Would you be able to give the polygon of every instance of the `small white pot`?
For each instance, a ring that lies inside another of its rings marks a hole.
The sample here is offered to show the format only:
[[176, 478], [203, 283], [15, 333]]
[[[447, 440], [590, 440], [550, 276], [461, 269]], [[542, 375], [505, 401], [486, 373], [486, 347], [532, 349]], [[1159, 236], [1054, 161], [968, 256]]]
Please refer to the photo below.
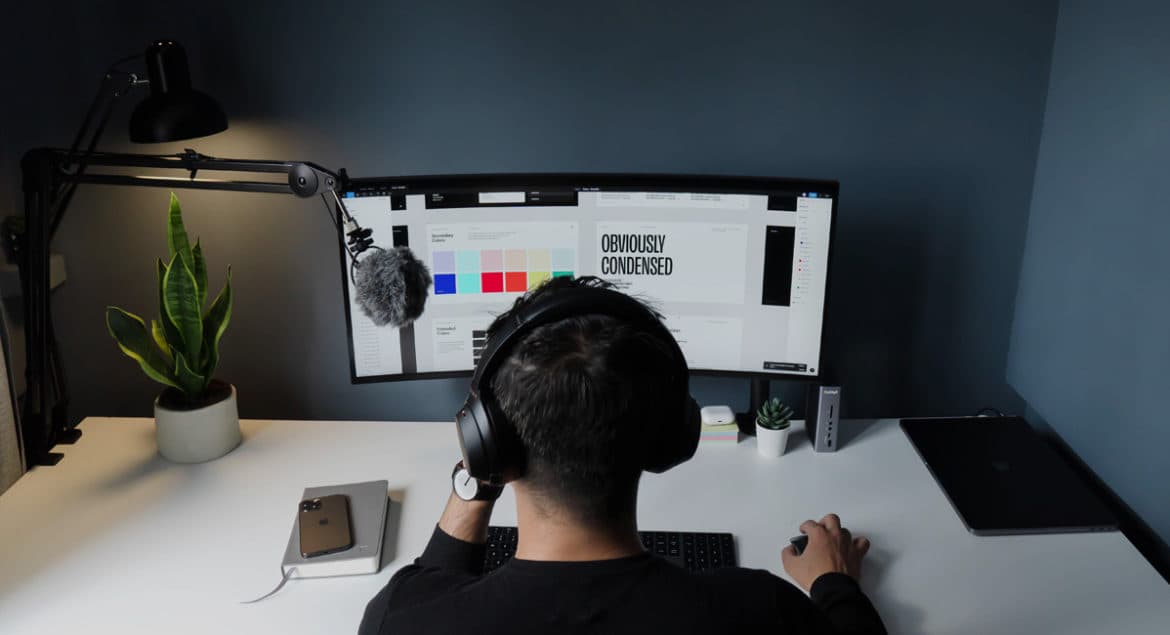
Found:
[[790, 427], [780, 430], [774, 430], [762, 427], [757, 422], [756, 427], [757, 449], [760, 455], [765, 457], [772, 458], [780, 457], [784, 453]]
[[155, 399], [156, 439], [160, 453], [169, 460], [180, 463], [197, 463], [213, 460], [228, 453], [240, 444], [241, 438], [235, 386], [227, 385], [231, 394], [220, 401], [197, 409], [179, 410], [168, 408], [160, 404], [162, 395]]

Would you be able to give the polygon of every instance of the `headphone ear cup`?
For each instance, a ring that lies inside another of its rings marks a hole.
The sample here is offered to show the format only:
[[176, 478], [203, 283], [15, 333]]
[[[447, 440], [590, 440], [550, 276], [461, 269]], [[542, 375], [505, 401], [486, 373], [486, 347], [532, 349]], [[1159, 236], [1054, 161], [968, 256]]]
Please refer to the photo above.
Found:
[[490, 393], [485, 394], [481, 391], [478, 395], [474, 392], [470, 394], [464, 406], [456, 415], [459, 440], [465, 467], [472, 476], [483, 481], [500, 482], [509, 477], [520, 477], [526, 469], [526, 456], [517, 433], [494, 402]]
[[464, 465], [470, 475], [481, 480], [488, 480], [498, 469], [499, 458], [497, 454], [496, 439], [492, 432], [492, 424], [486, 408], [478, 396], [472, 393], [456, 416], [458, 437]]
[[697, 450], [701, 434], [701, 410], [697, 401], [688, 393], [686, 399], [685, 429], [682, 435], [682, 444], [676, 465], [692, 458]]
[[700, 424], [701, 420], [700, 409], [697, 402], [687, 393], [682, 410], [668, 420], [662, 422], [656, 434], [652, 434], [646, 452], [645, 470], [655, 473], [664, 472], [692, 458], [698, 447], [701, 428]]
[[491, 475], [482, 479], [494, 482], [501, 482], [509, 478], [514, 478], [522, 476], [526, 469], [526, 453], [515, 428], [494, 401], [484, 401], [484, 409], [488, 414], [491, 425], [491, 436], [493, 457]]

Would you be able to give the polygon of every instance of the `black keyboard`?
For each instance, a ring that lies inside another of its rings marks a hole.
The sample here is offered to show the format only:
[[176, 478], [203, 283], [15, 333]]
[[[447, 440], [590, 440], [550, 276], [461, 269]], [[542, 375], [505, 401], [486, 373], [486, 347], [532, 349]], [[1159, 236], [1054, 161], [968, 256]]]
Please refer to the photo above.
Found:
[[[639, 535], [646, 550], [690, 571], [700, 571], [725, 567], [733, 567], [737, 565], [735, 546], [732, 534], [724, 533], [662, 531], [640, 531]], [[510, 559], [515, 553], [518, 537], [517, 527], [489, 526], [484, 567], [484, 573], [490, 572]]]

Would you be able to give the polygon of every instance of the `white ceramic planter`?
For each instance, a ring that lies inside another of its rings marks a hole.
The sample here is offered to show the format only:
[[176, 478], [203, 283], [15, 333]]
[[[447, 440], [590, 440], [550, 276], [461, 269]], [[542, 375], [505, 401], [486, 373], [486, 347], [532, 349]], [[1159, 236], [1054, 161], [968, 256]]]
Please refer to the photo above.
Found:
[[780, 430], [774, 430], [761, 427], [757, 422], [756, 427], [757, 449], [760, 455], [769, 458], [775, 458], [779, 457], [784, 453], [790, 427]]
[[156, 439], [160, 453], [169, 460], [181, 463], [197, 463], [213, 460], [228, 453], [240, 444], [241, 437], [235, 387], [230, 385], [230, 396], [218, 402], [201, 408], [189, 410], [174, 410], [160, 405], [160, 398], [155, 399]]

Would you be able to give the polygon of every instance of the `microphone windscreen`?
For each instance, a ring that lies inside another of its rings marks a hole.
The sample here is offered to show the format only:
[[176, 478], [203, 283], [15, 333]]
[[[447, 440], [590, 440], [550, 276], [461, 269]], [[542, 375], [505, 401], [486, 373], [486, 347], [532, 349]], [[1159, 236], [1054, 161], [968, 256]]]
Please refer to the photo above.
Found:
[[374, 249], [356, 263], [353, 272], [356, 302], [365, 314], [378, 326], [390, 325], [399, 328], [412, 323], [423, 311], [432, 281], [431, 275], [425, 264], [416, 258], [408, 247], [401, 246], [388, 249]]

